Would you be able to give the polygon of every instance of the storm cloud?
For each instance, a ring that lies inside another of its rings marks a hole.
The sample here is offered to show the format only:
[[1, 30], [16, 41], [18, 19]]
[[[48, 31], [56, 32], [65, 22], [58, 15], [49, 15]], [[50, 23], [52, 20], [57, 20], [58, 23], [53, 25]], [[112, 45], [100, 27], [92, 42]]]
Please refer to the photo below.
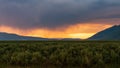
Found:
[[67, 26], [79, 23], [83, 23], [96, 20], [102, 19], [106, 19], [108, 20], [116, 18], [120, 19], [120, 0], [0, 0], [0, 25], [3, 25], [17, 28], [22, 29], [42, 28], [46, 28], [51, 29], [58, 28], [63, 26]]

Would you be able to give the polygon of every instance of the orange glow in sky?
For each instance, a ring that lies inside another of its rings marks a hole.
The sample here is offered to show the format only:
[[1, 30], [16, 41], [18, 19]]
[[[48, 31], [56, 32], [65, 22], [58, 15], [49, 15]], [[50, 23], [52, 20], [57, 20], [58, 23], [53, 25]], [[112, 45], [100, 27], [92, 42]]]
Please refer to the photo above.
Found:
[[98, 24], [90, 24], [86, 23], [88, 24], [78, 24], [67, 27], [62, 30], [54, 30], [42, 29], [38, 28], [40, 29], [25, 30], [21, 30], [5, 26], [1, 26], [0, 28], [0, 32], [14, 33], [17, 34], [27, 36], [43, 37], [46, 38], [78, 38], [85, 39], [89, 37], [102, 30], [112, 26], [113, 25]]

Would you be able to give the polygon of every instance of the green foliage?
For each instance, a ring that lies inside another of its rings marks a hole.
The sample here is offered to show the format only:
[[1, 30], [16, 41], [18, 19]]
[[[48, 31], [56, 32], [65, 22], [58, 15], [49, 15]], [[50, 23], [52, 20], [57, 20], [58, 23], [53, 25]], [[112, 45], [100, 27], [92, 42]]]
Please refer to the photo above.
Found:
[[106, 64], [120, 64], [120, 42], [118, 41], [84, 41], [10, 41], [4, 41], [2, 42], [1, 40], [0, 45], [0, 62], [3, 63], [18, 65], [52, 65], [57, 65], [64, 66], [62, 65], [75, 66], [90, 66], [101, 65], [99, 66]]

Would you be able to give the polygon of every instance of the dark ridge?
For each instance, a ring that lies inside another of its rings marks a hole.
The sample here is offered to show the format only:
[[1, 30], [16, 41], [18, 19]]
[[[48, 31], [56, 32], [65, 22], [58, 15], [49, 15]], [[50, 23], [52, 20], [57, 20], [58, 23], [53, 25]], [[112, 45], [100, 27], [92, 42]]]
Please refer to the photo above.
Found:
[[15, 34], [10, 33], [0, 32], [0, 40], [47, 40], [47, 38], [35, 37], [26, 36], [22, 36]]
[[115, 25], [109, 28], [99, 32], [88, 39], [89, 40], [120, 40], [120, 25]]

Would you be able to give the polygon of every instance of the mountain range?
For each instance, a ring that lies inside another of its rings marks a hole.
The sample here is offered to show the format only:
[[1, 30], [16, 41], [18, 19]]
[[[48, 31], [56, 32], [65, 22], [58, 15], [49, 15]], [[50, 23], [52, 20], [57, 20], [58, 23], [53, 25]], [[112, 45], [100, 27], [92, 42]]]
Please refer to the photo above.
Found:
[[[97, 33], [91, 37], [86, 40], [120, 40], [120, 25], [115, 25], [111, 27]], [[70, 38], [56, 39], [58, 38], [53, 39], [55, 38], [52, 39], [51, 37], [51, 39], [39, 37], [23, 36], [19, 35], [10, 33], [0, 32], [0, 40], [71, 40], [69, 41], [76, 40], [81, 40], [77, 38], [76, 39]]]
[[46, 40], [61, 40], [62, 41], [63, 40], [68, 41], [66, 40], [70, 41], [75, 40], [76, 41], [77, 40], [81, 40], [77, 38], [73, 39], [74, 38], [60, 38], [62, 39], [58, 38], [46, 38], [38, 37], [24, 36], [19, 35], [10, 33], [0, 32], [0, 40], [43, 40], [41, 41]]

